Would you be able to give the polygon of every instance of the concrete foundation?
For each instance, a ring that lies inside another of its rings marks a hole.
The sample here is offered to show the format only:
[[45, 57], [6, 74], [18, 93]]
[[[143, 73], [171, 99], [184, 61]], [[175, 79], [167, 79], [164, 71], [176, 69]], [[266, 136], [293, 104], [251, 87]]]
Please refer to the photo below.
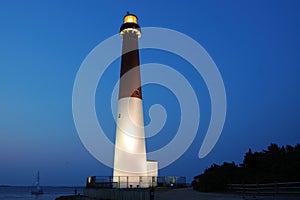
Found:
[[104, 188], [85, 188], [84, 191], [84, 195], [89, 197], [91, 198], [111, 200], [149, 200], [151, 199], [150, 194], [150, 188], [128, 188], [124, 189]]

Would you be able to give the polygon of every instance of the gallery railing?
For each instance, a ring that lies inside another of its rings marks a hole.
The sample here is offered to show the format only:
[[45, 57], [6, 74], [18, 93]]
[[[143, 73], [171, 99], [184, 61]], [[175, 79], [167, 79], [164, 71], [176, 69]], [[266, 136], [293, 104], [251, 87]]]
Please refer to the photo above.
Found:
[[92, 176], [87, 178], [86, 187], [89, 188], [144, 188], [160, 186], [167, 187], [185, 187], [186, 185], [186, 177], [176, 176], [162, 176], [158, 177], [152, 176], [119, 176], [115, 177], [111, 176]]

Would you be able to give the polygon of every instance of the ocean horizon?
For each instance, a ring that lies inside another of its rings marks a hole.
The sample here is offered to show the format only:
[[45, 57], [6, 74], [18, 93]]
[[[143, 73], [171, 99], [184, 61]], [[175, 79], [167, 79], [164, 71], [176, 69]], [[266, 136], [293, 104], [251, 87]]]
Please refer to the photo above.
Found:
[[41, 186], [42, 190], [43, 188], [44, 194], [38, 195], [32, 195], [31, 192], [32, 186], [17, 186], [3, 185], [1, 186], [0, 187], [0, 200], [52, 200], [56, 200], [54, 199], [61, 196], [74, 195], [75, 193], [75, 189], [77, 190], [77, 194], [83, 194], [83, 190], [84, 186]]

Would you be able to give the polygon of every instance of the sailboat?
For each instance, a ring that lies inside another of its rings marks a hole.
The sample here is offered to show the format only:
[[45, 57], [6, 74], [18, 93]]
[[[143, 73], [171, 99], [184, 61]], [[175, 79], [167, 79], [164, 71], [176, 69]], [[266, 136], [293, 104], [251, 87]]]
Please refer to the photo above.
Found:
[[38, 195], [43, 194], [43, 190], [42, 189], [39, 185], [39, 181], [40, 177], [39, 175], [39, 171], [38, 170], [36, 182], [34, 188], [32, 188], [31, 193], [31, 194], [36, 195]]

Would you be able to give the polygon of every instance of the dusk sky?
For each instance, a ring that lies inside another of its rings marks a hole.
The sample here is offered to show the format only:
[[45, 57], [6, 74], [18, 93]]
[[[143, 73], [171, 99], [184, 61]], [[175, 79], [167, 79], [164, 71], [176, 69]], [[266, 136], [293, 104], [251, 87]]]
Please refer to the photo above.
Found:
[[[300, 2], [296, 0], [280, 1], [182, 1], [104, 1], [45, 1], [0, 0], [0, 167], [0, 185], [32, 185], [37, 171], [41, 171], [41, 185], [84, 185], [87, 176], [97, 175], [112, 176], [112, 169], [102, 164], [87, 151], [79, 138], [74, 124], [72, 112], [72, 91], [77, 72], [86, 56], [101, 42], [118, 33], [124, 16], [128, 10], [138, 16], [141, 27], [160, 27], [172, 29], [188, 35], [204, 47], [218, 67], [224, 82], [227, 98], [227, 114], [223, 131], [214, 149], [203, 159], [198, 159], [198, 152], [209, 124], [210, 116], [210, 100], [207, 88], [201, 76], [195, 73], [188, 62], [171, 53], [155, 50], [140, 50], [141, 64], [152, 63], [161, 63], [176, 69], [188, 79], [195, 90], [200, 103], [201, 119], [196, 138], [187, 151], [174, 163], [159, 171], [159, 175], [173, 175], [186, 176], [189, 181], [214, 163], [220, 164], [225, 161], [241, 163], [245, 152], [250, 148], [254, 151], [261, 151], [271, 143], [296, 145], [300, 140]], [[163, 146], [171, 140], [176, 132], [180, 118], [180, 114], [177, 100], [168, 89], [155, 85], [143, 87], [145, 124], [149, 123], [148, 111], [150, 106], [158, 103], [164, 106], [168, 114], [167, 122], [161, 132], [147, 140], [147, 150], [154, 150]], [[113, 88], [119, 78], [120, 58], [108, 67], [98, 87], [96, 97], [96, 107], [98, 118], [108, 138], [114, 141], [116, 127], [110, 109], [110, 97]]]

